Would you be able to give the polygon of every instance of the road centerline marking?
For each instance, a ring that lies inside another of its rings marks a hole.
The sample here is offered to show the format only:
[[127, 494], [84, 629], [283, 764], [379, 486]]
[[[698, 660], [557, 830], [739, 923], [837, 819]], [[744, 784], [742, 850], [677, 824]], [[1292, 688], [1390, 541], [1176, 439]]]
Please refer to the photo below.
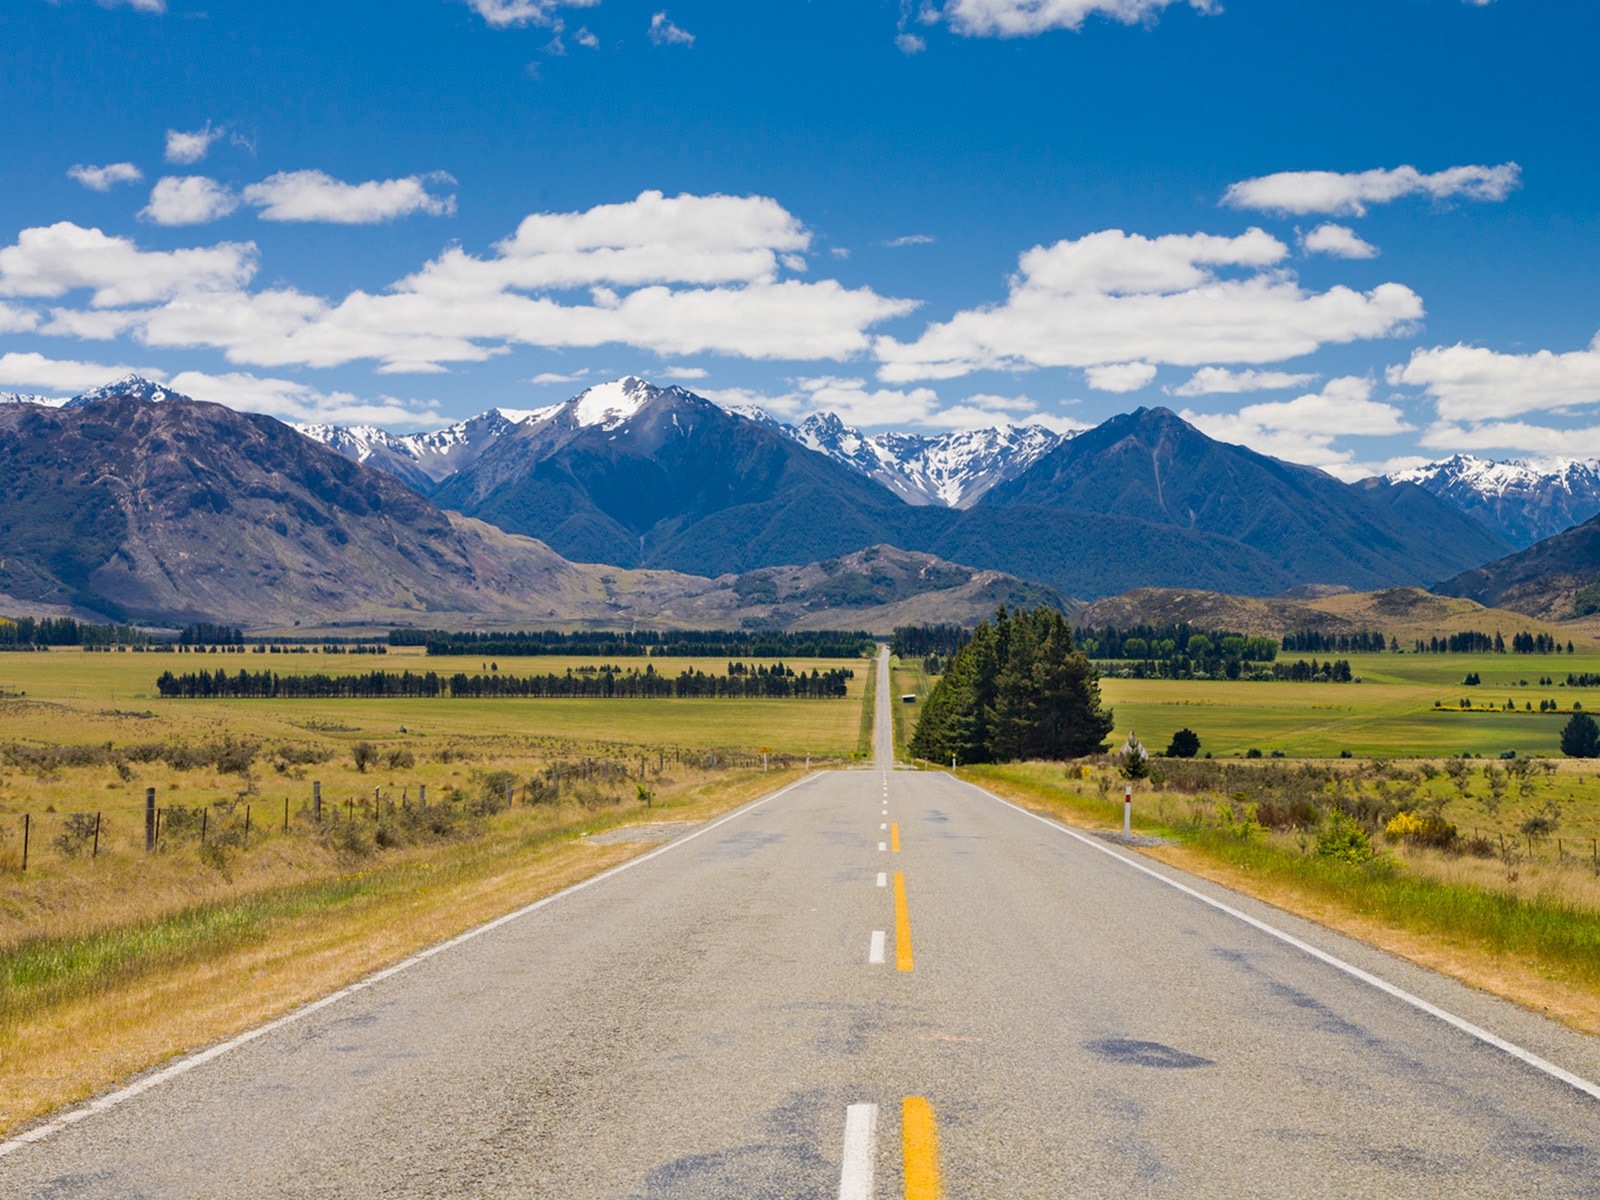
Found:
[[902, 1102], [902, 1134], [905, 1192], [905, 1200], [939, 1200], [941, 1193], [937, 1125], [934, 1109], [925, 1097], [908, 1096]]
[[887, 843], [883, 842], [878, 842], [878, 848], [879, 852], [887, 852]]
[[894, 876], [894, 898], [895, 904], [897, 969], [903, 972], [913, 971], [913, 959], [909, 916], [904, 872], [896, 872]]
[[880, 872], [877, 874], [876, 885], [877, 887], [882, 888], [887, 886], [887, 872]]
[[892, 852], [898, 853], [901, 849], [898, 823], [894, 823], [890, 825], [890, 840]]
[[872, 1200], [873, 1194], [878, 1108], [876, 1104], [864, 1103], [847, 1106], [846, 1114], [839, 1200]]
[[882, 930], [873, 930], [870, 936], [868, 963], [872, 965], [884, 964], [886, 960], [886, 932]]

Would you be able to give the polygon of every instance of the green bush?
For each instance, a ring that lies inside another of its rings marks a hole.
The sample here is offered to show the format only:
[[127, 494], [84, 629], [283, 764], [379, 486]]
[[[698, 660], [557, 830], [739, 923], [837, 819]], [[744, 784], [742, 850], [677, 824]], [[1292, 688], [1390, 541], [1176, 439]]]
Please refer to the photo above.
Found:
[[1375, 856], [1368, 833], [1358, 822], [1341, 810], [1335, 809], [1329, 811], [1317, 836], [1316, 849], [1318, 855], [1359, 865], [1368, 862]]

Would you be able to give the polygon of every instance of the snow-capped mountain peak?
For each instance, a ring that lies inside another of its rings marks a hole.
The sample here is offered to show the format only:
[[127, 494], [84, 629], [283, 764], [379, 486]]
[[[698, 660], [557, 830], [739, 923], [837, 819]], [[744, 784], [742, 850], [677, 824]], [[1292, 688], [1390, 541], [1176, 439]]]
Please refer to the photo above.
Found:
[[628, 376], [621, 379], [596, 385], [584, 391], [568, 403], [567, 407], [576, 425], [580, 427], [598, 426], [607, 430], [616, 428], [631, 418], [662, 390], [637, 377]]
[[190, 398], [163, 385], [134, 374], [130, 374], [103, 386], [82, 393], [67, 401], [64, 407], [77, 408], [110, 398], [125, 397], [148, 403], [175, 399], [186, 400]]
[[1600, 513], [1600, 461], [1561, 457], [1516, 459], [1499, 461], [1459, 453], [1447, 459], [1385, 475], [1387, 483], [1412, 483], [1451, 503], [1521, 547], [1553, 535]]
[[786, 427], [791, 436], [810, 448], [860, 470], [911, 503], [964, 508], [970, 506], [995, 484], [1013, 478], [1067, 437], [1037, 425], [1008, 425], [929, 436], [891, 432], [867, 435], [828, 411], [807, 417], [798, 427]]

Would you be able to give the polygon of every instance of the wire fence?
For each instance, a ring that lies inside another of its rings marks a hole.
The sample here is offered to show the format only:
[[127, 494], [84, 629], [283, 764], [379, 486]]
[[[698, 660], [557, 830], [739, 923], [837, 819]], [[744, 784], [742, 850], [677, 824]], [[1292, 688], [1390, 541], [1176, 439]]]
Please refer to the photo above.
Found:
[[271, 837], [314, 832], [340, 825], [381, 827], [386, 821], [446, 823], [454, 816], [484, 817], [515, 808], [553, 804], [571, 798], [593, 803], [607, 789], [636, 785], [636, 799], [649, 807], [655, 798], [648, 784], [661, 778], [670, 766], [712, 772], [753, 770], [778, 771], [838, 764], [838, 759], [746, 750], [693, 751], [680, 748], [661, 748], [628, 757], [579, 757], [547, 762], [526, 775], [503, 769], [480, 772], [471, 786], [433, 786], [423, 782], [372, 786], [370, 792], [325, 793], [321, 781], [312, 781], [295, 795], [273, 797], [250, 792], [187, 803], [160, 803], [154, 786], [122, 801], [75, 808], [47, 807], [44, 812], [24, 811], [0, 815], [0, 869], [26, 870], [46, 853], [61, 859], [97, 859], [111, 849], [114, 832], [118, 846], [156, 854], [190, 847], [202, 854], [257, 845]]

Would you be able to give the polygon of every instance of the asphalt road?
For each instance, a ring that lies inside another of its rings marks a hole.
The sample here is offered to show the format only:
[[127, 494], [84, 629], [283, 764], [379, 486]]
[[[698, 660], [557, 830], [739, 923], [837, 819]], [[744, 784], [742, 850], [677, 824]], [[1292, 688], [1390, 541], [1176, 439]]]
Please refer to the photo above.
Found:
[[[817, 774], [630, 864], [124, 1098], [27, 1144], [0, 1146], [0, 1197], [265, 1197], [818, 1198], [1600, 1196], [1600, 1101], [1580, 1085], [1600, 1078], [1600, 1042], [1253, 902], [1033, 817], [940, 773], [868, 769]], [[1342, 963], [1506, 1042], [1501, 1048], [1350, 972]], [[892, 701], [880, 675], [880, 756]], [[1254, 918], [1338, 961], [1321, 958], [1247, 921]], [[1572, 1074], [1576, 1085], [1512, 1053], [1515, 1049]]]

